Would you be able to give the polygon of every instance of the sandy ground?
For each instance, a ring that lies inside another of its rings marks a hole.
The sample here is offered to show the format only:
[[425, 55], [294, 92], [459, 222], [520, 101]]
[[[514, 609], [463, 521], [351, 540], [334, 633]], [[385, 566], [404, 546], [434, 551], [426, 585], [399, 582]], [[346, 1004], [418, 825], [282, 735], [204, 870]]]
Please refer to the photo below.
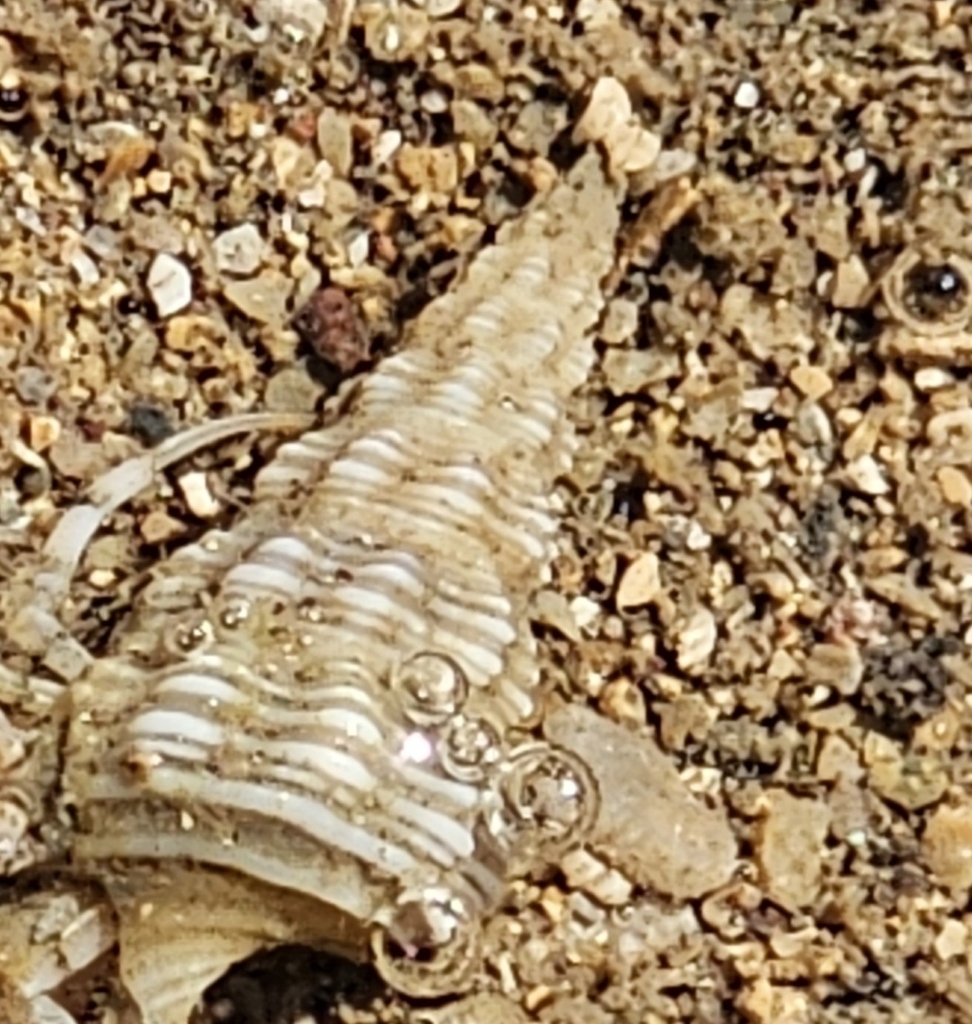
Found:
[[[971, 640], [972, 281], [969, 174], [972, 108], [967, 69], [972, 12], [951, 0], [490, 2], [451, 0], [349, 7], [346, 42], [314, 27], [316, 3], [297, 39], [275, 0], [229, 12], [214, 0], [4, 0], [0, 23], [0, 571], [30, 557], [59, 515], [103, 469], [181, 426], [250, 409], [320, 409], [338, 381], [394, 349], [402, 325], [445, 288], [463, 263], [573, 158], [572, 127], [600, 78], [616, 77], [632, 97], [634, 122], [659, 142], [663, 156], [634, 183], [629, 219], [676, 181], [687, 196], [659, 251], [635, 253], [599, 332], [600, 365], [572, 410], [585, 444], [563, 487], [564, 531], [553, 584], [537, 597], [536, 617], [555, 709], [566, 702], [589, 705], [618, 755], [600, 765], [602, 800], [615, 802], [629, 825], [540, 878], [520, 882], [493, 928], [482, 990], [471, 1003], [421, 1009], [381, 993], [367, 973], [300, 953], [227, 981], [212, 1001], [215, 1018], [252, 1024], [381, 1018], [466, 1024], [697, 1024], [964, 1021], [972, 1015], [968, 895], [972, 883]], [[95, 650], [151, 561], [240, 506], [269, 438], [208, 451], [118, 514], [92, 546], [77, 584], [78, 635]], [[109, 991], [96, 990], [86, 1019], [118, 1019]]]

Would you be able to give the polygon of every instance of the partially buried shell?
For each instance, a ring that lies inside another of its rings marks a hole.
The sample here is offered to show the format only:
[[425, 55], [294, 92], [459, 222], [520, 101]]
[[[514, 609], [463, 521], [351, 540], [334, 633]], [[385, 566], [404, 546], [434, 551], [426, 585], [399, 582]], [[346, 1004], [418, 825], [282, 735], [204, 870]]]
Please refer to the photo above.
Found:
[[501, 901], [509, 874], [581, 840], [598, 796], [584, 766], [544, 744], [523, 744], [534, 716], [539, 674], [526, 603], [548, 573], [555, 524], [549, 498], [555, 478], [569, 466], [574, 443], [564, 412], [567, 397], [584, 379], [594, 359], [589, 333], [603, 303], [600, 282], [611, 267], [619, 196], [591, 155], [474, 262], [461, 286], [423, 311], [401, 350], [367, 378], [344, 418], [283, 447], [257, 480], [255, 505], [231, 531], [213, 532], [160, 564], [109, 656], [74, 685], [64, 791], [78, 822], [74, 862], [103, 881], [120, 912], [122, 975], [150, 1024], [184, 1024], [199, 993], [234, 962], [263, 946], [296, 940], [372, 957], [388, 982], [411, 996], [438, 996], [467, 988], [479, 967], [482, 919]]

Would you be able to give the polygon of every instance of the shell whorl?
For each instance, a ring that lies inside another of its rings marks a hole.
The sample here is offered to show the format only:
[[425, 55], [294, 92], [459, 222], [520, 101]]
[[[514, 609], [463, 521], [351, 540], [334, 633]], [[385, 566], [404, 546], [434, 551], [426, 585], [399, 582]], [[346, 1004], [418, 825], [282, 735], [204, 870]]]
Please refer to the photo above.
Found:
[[[473, 926], [501, 897], [521, 825], [536, 818], [509, 811], [510, 777], [522, 763], [543, 774], [543, 756], [516, 757], [516, 733], [534, 716], [538, 671], [526, 604], [550, 567], [556, 523], [549, 499], [555, 479], [569, 466], [574, 443], [564, 403], [587, 375], [594, 356], [589, 333], [603, 302], [599, 283], [612, 264], [618, 196], [589, 155], [574, 173], [475, 260], [462, 284], [424, 310], [399, 353], [380, 363], [338, 422], [283, 446], [257, 480], [254, 507], [231, 532], [213, 532], [160, 565], [114, 654], [132, 670], [120, 691], [108, 661], [74, 689], [75, 715], [68, 760], [68, 788], [79, 810], [78, 859], [191, 860], [230, 869], [333, 905], [363, 923], [379, 922], [397, 941], [421, 903], [424, 928], [442, 931], [444, 919]], [[445, 971], [439, 988], [460, 987], [454, 972]], [[559, 763], [549, 779], [576, 771]], [[570, 799], [585, 781], [571, 776]]]

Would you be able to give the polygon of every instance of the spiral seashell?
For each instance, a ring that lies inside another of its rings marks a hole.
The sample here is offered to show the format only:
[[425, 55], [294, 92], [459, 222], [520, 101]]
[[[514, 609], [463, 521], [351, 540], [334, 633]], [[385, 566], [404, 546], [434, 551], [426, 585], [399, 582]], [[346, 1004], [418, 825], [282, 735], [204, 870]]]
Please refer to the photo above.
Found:
[[[143, 941], [141, 906], [158, 906], [160, 890], [169, 893], [172, 921], [194, 920], [205, 904], [180, 882], [165, 887], [159, 879], [191, 864], [202, 897], [219, 891], [219, 905], [244, 908], [220, 927], [225, 951], [205, 957], [208, 978], [242, 948], [295, 940], [328, 945], [340, 919], [344, 941], [370, 952], [387, 981], [407, 994], [436, 998], [462, 989], [478, 969], [481, 921], [498, 906], [523, 845], [542, 852], [580, 841], [589, 816], [589, 778], [565, 754], [518, 748], [516, 737], [536, 716], [539, 673], [527, 602], [549, 572], [556, 519], [549, 495], [576, 447], [564, 406], [593, 364], [590, 331], [604, 302], [599, 282], [611, 268], [620, 197], [590, 156], [474, 261], [461, 285], [423, 310], [398, 354], [385, 360], [349, 399], [346, 415], [283, 446], [257, 479], [254, 504], [231, 530], [213, 532], [159, 564], [109, 653], [73, 684], [63, 791], [78, 824], [73, 840], [73, 863], [104, 880], [118, 903], [133, 907], [122, 934], [122, 956]], [[192, 946], [204, 941], [204, 928], [196, 940], [155, 936], [172, 954], [140, 959], [129, 984], [152, 1024], [180, 1024], [190, 991], [165, 1004], [154, 964], [165, 962], [166, 977], [191, 976]]]

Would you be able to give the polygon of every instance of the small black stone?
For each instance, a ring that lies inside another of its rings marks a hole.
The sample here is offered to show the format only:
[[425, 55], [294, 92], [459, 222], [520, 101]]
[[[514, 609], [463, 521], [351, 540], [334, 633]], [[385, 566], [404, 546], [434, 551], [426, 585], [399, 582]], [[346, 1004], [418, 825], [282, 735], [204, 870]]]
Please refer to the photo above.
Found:
[[134, 404], [129, 412], [128, 432], [149, 447], [154, 447], [174, 433], [174, 429], [163, 409], [148, 402], [139, 401]]

